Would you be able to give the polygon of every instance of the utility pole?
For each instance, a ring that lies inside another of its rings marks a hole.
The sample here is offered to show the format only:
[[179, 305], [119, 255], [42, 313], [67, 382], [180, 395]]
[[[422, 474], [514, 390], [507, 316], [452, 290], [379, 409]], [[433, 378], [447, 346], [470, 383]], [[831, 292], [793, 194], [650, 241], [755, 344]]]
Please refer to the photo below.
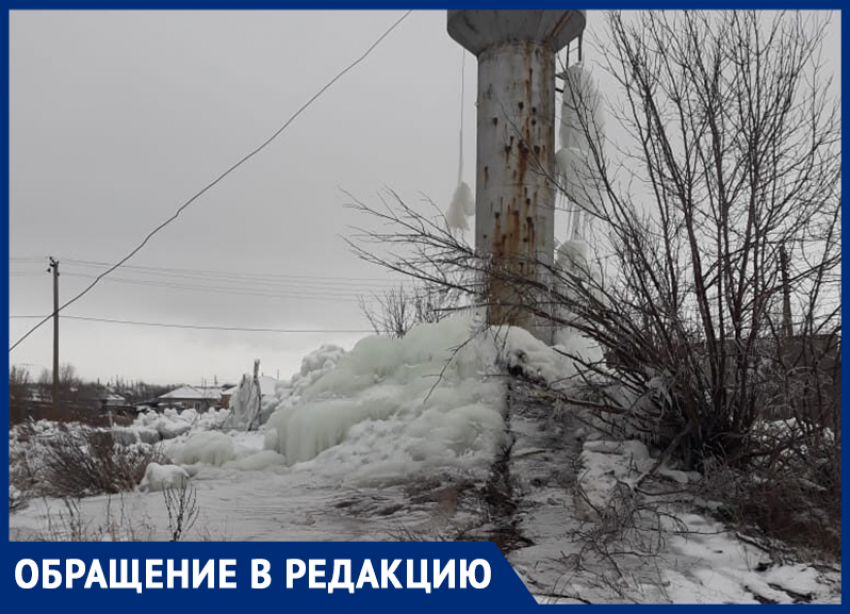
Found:
[[783, 337], [789, 338], [793, 336], [793, 323], [791, 303], [791, 297], [789, 265], [787, 253], [784, 243], [779, 249], [781, 274], [782, 278], [783, 311], [782, 328]]
[[59, 261], [49, 256], [49, 263], [48, 272], [52, 272], [53, 276], [53, 292], [54, 306], [53, 315], [54, 325], [53, 348], [53, 371], [52, 400], [54, 412], [58, 417], [59, 405], [59, 287], [58, 283], [59, 275]]

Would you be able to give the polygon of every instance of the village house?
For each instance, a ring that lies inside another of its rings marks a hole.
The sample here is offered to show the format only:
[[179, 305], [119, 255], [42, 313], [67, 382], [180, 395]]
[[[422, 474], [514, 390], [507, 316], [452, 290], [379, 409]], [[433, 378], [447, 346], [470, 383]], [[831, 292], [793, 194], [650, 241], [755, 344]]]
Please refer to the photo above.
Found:
[[219, 386], [198, 386], [184, 385], [159, 397], [155, 400], [159, 406], [180, 408], [187, 409], [191, 408], [200, 411], [206, 411], [211, 408], [222, 407], [222, 388]]

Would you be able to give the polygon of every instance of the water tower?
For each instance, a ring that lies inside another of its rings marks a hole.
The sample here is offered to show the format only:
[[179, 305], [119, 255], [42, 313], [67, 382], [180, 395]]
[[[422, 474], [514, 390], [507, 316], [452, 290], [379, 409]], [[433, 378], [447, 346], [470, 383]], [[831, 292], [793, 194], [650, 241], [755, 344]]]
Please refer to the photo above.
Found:
[[[475, 247], [480, 256], [491, 258], [492, 265], [548, 287], [549, 277], [537, 262], [552, 263], [554, 250], [555, 160], [555, 54], [582, 34], [586, 23], [585, 10], [449, 10], [448, 15], [448, 33], [458, 43], [477, 56], [478, 64]], [[518, 292], [515, 285], [491, 279], [486, 292], [489, 323], [522, 326], [550, 344], [553, 331], [527, 309], [532, 303], [545, 309], [545, 292]]]

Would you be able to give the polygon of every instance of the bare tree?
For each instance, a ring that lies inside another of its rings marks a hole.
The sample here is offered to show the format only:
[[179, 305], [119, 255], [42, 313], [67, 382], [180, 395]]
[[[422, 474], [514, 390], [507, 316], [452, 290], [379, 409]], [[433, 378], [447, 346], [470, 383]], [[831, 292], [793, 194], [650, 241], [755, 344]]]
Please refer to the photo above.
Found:
[[358, 300], [361, 311], [377, 334], [385, 334], [398, 339], [403, 338], [414, 325], [422, 323], [435, 323], [452, 314], [458, 306], [459, 297], [457, 292], [443, 287], [430, 284], [411, 289], [401, 285], [392, 288], [380, 294], [373, 294], [370, 301], [361, 296]]
[[59, 379], [60, 387], [66, 390], [70, 390], [74, 386], [79, 384], [79, 379], [76, 374], [76, 369], [73, 364], [68, 363], [64, 363], [60, 366], [59, 373]]

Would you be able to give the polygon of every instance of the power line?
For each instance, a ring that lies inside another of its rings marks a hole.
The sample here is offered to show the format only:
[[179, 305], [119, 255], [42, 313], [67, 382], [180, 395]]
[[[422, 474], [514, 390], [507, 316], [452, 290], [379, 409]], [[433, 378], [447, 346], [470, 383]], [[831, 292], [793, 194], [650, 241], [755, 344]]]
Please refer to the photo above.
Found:
[[[361, 287], [364, 282], [374, 282], [375, 284], [396, 286], [410, 281], [401, 278], [375, 277], [356, 277], [350, 276], [340, 277], [302, 274], [265, 273], [170, 267], [145, 266], [124, 264], [121, 268], [128, 271], [133, 271], [142, 274], [155, 274], [165, 276], [188, 277], [195, 279], [199, 277], [261, 281], [302, 283], [336, 285], [354, 285]], [[85, 269], [107, 269], [113, 265], [100, 261], [82, 260], [62, 257], [62, 262], [68, 265]], [[20, 271], [20, 274], [35, 275], [40, 273], [33, 271]], [[42, 265], [46, 258], [42, 258], [36, 264]]]
[[[342, 77], [368, 57], [377, 46], [413, 12], [409, 9], [395, 22], [360, 56], [347, 66], [321, 88], [290, 117], [283, 125], [258, 147], [247, 154], [199, 191], [176, 210], [174, 214], [151, 231], [140, 243], [118, 262], [96, 277], [88, 286], [58, 309], [57, 313], [62, 311], [88, 293], [105, 277], [121, 266], [144, 248], [151, 238], [175, 220], [190, 205], [234, 171], [265, 148], [287, 129], [293, 121]], [[9, 350], [11, 352], [34, 332], [53, 317], [52, 315], [44, 318], [14, 343]]]
[[[345, 334], [363, 334], [376, 333], [371, 329], [352, 329], [348, 330], [342, 329], [288, 329], [245, 327], [182, 324], [176, 323], [141, 321], [93, 317], [64, 315], [63, 319], [103, 323], [150, 327], [178, 329], [205, 330], [240, 332], [285, 333], [303, 333], [318, 334], [322, 333]], [[9, 319], [35, 319], [45, 317], [37, 315], [10, 315]]]
[[[263, 282], [251, 280], [227, 279], [222, 280], [201, 278], [200, 281], [225, 282], [237, 285], [223, 285], [211, 283], [192, 283], [166, 278], [165, 280], [155, 279], [133, 278], [110, 276], [102, 281], [110, 283], [148, 287], [163, 288], [220, 294], [286, 299], [345, 302], [359, 302], [370, 295], [374, 295], [400, 287], [396, 286], [377, 287], [320, 285], [316, 286], [298, 282]], [[65, 271], [62, 276], [86, 279], [95, 279], [95, 275]], [[419, 295], [416, 288], [400, 286], [408, 296], [415, 297]], [[26, 277], [40, 275], [44, 273], [10, 273], [10, 276]]]
[[[244, 282], [281, 283], [297, 285], [341, 286], [352, 285], [361, 287], [367, 282], [376, 285], [397, 286], [405, 281], [382, 278], [328, 277], [317, 276], [261, 273], [246, 273], [197, 269], [186, 269], [163, 267], [146, 267], [126, 265], [121, 269], [144, 275], [154, 275], [168, 277], [189, 278], [195, 280], [202, 278], [208, 278], [212, 280], [222, 280]], [[63, 259], [63, 262], [77, 268], [88, 269], [108, 268], [109, 265], [84, 261], [78, 261], [71, 259]]]
[[[415, 294], [416, 284], [410, 281], [406, 282], [372, 278], [311, 278], [307, 276], [298, 276], [231, 273], [188, 269], [175, 269], [151, 267], [136, 267], [127, 264], [121, 269], [142, 277], [109, 277], [104, 281], [167, 287], [193, 289], [213, 292], [217, 291], [237, 294], [268, 295], [269, 291], [297, 292], [299, 297], [327, 295], [355, 298], [366, 294], [400, 289]], [[67, 276], [92, 279], [96, 278], [96, 274], [66, 271], [68, 267], [75, 268], [85, 271], [107, 265], [83, 264], [68, 264], [68, 260], [63, 260]], [[43, 271], [10, 271], [9, 277], [34, 277], [43, 275]], [[185, 280], [202, 283], [186, 283]]]
[[[358, 301], [358, 294], [353, 292], [343, 293], [335, 293], [329, 290], [319, 293], [313, 293], [303, 290], [293, 289], [299, 294], [292, 294], [276, 292], [268, 292], [258, 288], [246, 288], [205, 285], [151, 280], [133, 279], [118, 277], [110, 277], [104, 281], [116, 283], [197, 291], [225, 294], [266, 297], [273, 298], [313, 299], [352, 302]], [[72, 277], [92, 278], [92, 276], [75, 273], [63, 273], [63, 276]], [[321, 291], [317, 287], [310, 290]]]

